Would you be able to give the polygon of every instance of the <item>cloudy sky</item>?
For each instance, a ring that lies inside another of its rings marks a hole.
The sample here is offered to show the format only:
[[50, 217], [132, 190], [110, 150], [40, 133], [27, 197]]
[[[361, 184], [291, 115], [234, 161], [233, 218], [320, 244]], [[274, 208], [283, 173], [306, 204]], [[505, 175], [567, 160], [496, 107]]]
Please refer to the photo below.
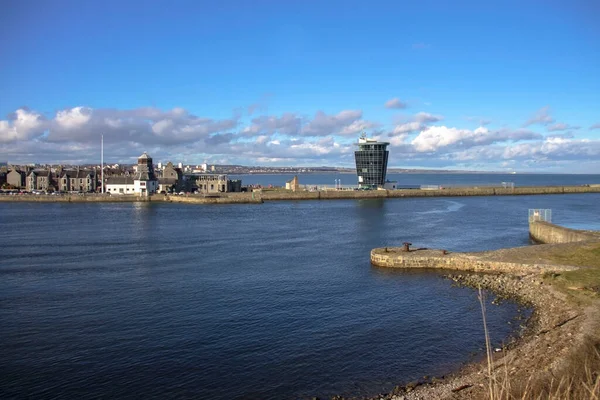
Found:
[[581, 173], [599, 173], [600, 163], [600, 2], [592, 0], [555, 1], [312, 1], [127, 1], [7, 0], [0, 11], [0, 161], [15, 163], [100, 162], [100, 135], [104, 135], [106, 161], [130, 163], [145, 150], [157, 161], [225, 164], [307, 166], [353, 166], [353, 151], [360, 132], [390, 143], [390, 167]]

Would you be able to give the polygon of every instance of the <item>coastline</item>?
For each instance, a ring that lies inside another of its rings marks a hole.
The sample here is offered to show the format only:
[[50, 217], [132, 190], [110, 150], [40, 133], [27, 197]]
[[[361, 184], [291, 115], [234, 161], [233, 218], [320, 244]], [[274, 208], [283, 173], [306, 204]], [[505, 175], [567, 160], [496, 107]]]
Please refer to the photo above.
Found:
[[261, 204], [266, 201], [330, 200], [375, 199], [391, 199], [429, 197], [460, 197], [483, 196], [502, 196], [568, 194], [600, 193], [600, 185], [591, 185], [589, 186], [545, 186], [508, 188], [492, 187], [449, 188], [432, 190], [414, 189], [380, 190], [328, 190], [314, 191], [264, 190], [251, 192], [229, 193], [222, 193], [215, 197], [206, 197], [202, 195], [187, 194], [183, 195], [168, 195], [156, 194], [144, 197], [132, 195], [82, 194], [50, 195], [0, 195], [0, 202], [39, 202], [92, 203], [115, 202], [148, 202], [206, 204]]
[[[583, 358], [586, 347], [590, 342], [596, 345], [600, 340], [600, 310], [598, 296], [592, 292], [591, 296], [575, 297], [553, 285], [553, 278], [567, 271], [576, 271], [581, 268], [570, 265], [569, 260], [557, 264], [544, 261], [548, 253], [556, 254], [574, 252], [600, 244], [599, 239], [575, 243], [544, 244], [476, 253], [449, 253], [443, 254], [443, 250], [414, 250], [401, 256], [418, 262], [427, 257], [418, 253], [439, 258], [446, 257], [450, 262], [437, 262], [433, 268], [449, 270], [447, 277], [458, 285], [488, 290], [501, 298], [511, 298], [534, 309], [526, 324], [524, 334], [501, 348], [493, 349], [493, 371], [513, 390], [534, 389], [537, 382], [551, 381], [566, 374], [572, 358]], [[397, 386], [393, 392], [376, 396], [370, 399], [401, 400], [449, 399], [472, 399], [489, 398], [488, 363], [484, 360], [469, 364], [445, 377], [429, 379]], [[387, 249], [373, 249], [371, 258], [375, 267], [390, 268], [427, 268], [419, 262], [413, 263], [386, 263], [381, 260], [381, 253], [393, 255], [402, 253], [401, 248]], [[569, 287], [579, 296], [587, 288]], [[537, 264], [530, 262], [538, 259], [544, 262]], [[499, 268], [489, 268], [496, 262]], [[516, 261], [523, 258], [522, 264]]]

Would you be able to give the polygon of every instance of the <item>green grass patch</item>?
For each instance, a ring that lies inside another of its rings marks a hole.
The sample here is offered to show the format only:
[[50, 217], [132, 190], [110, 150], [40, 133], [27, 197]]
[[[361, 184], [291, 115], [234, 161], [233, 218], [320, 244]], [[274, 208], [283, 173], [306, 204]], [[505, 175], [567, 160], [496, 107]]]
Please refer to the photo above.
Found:
[[573, 271], [569, 271], [558, 274], [546, 274], [545, 279], [554, 286], [578, 300], [587, 300], [600, 298], [600, 244], [596, 244], [590, 245], [588, 244], [565, 252], [548, 254], [548, 259], [556, 264], [579, 266], [583, 268]]

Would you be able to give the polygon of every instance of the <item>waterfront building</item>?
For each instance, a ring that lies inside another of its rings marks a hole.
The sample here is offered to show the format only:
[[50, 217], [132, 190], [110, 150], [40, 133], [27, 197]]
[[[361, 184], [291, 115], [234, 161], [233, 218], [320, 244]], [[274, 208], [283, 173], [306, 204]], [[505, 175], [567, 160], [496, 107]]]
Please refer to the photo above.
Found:
[[106, 192], [112, 194], [136, 194], [135, 191], [134, 178], [131, 176], [111, 176], [106, 179], [105, 185], [106, 189]]
[[227, 175], [223, 174], [209, 174], [194, 174], [196, 184], [198, 193], [207, 194], [213, 194], [229, 192], [241, 192], [241, 180], [229, 180]]
[[286, 189], [295, 192], [300, 190], [300, 187], [298, 177], [299, 176], [295, 175], [294, 178], [288, 181], [286, 181]]
[[7, 184], [11, 185], [16, 188], [22, 188], [26, 186], [26, 174], [25, 172], [15, 168], [9, 172], [8, 172], [6, 180]]
[[355, 153], [355, 159], [358, 182], [359, 187], [365, 189], [376, 189], [385, 185], [385, 180], [386, 176], [389, 151], [387, 150], [388, 142], [379, 142], [374, 139], [367, 138], [364, 132], [359, 139], [358, 144], [358, 149]]
[[135, 193], [141, 196], [146, 196], [155, 193], [158, 188], [158, 181], [155, 175], [152, 158], [145, 152], [138, 158], [137, 170], [134, 179]]
[[158, 191], [167, 193], [181, 190], [183, 181], [183, 174], [181, 169], [174, 166], [172, 162], [168, 162], [162, 171], [162, 176], [158, 178]]
[[33, 170], [27, 175], [26, 184], [26, 190], [29, 191], [38, 190], [51, 191], [55, 190], [52, 179], [52, 173], [50, 169], [46, 170]]
[[159, 185], [155, 173], [152, 159], [145, 151], [138, 159], [135, 173], [133, 175], [123, 176], [117, 176], [106, 178], [106, 192], [113, 194], [132, 194], [140, 196], [147, 196], [157, 192]]
[[66, 192], [72, 191], [85, 192], [91, 192], [95, 191], [97, 186], [96, 183], [95, 173], [92, 171], [76, 169], [78, 170], [64, 170], [60, 172], [57, 184], [59, 191]]

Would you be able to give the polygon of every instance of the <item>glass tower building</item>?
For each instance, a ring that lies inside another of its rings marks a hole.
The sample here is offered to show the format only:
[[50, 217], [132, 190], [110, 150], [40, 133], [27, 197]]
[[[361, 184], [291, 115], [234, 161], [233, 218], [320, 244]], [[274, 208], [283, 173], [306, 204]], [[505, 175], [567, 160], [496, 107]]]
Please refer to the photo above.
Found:
[[373, 139], [367, 139], [364, 133], [359, 139], [358, 144], [358, 149], [355, 153], [356, 168], [358, 180], [358, 184], [360, 188], [369, 189], [375, 189], [379, 186], [383, 186], [385, 182], [389, 152], [386, 147], [390, 144], [386, 142], [379, 142]]

